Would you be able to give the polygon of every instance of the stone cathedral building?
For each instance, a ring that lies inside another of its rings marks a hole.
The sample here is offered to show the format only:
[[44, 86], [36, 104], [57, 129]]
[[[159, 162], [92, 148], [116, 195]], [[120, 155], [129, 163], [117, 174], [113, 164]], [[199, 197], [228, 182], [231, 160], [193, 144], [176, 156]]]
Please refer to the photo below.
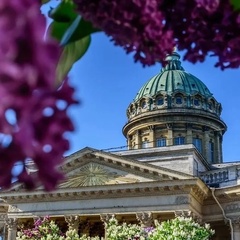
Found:
[[[31, 226], [35, 217], [48, 215], [58, 223], [64, 231], [70, 226], [78, 229], [79, 233], [85, 233], [91, 236], [99, 236], [104, 237], [104, 227], [103, 222], [108, 221], [109, 217], [113, 215], [121, 222], [125, 221], [134, 223], [138, 222], [146, 226], [153, 226], [155, 220], [161, 221], [172, 218], [177, 215], [191, 216], [202, 223], [209, 222], [216, 233], [213, 239], [218, 240], [240, 240], [240, 162], [223, 163], [222, 150], [222, 139], [227, 128], [220, 116], [222, 111], [221, 104], [217, 101], [204, 83], [181, 67], [180, 56], [174, 52], [166, 58], [167, 64], [158, 74], [150, 79], [139, 91], [127, 109], [128, 122], [122, 129], [128, 143], [128, 150], [116, 152], [106, 152], [87, 147], [67, 157], [61, 169], [67, 177], [54, 192], [45, 193], [40, 185], [35, 191], [27, 192], [20, 183], [15, 183], [10, 190], [1, 192], [0, 215], [0, 223], [2, 239], [15, 240], [17, 228]], [[34, 175], [37, 170], [33, 165], [29, 165], [29, 173]]]

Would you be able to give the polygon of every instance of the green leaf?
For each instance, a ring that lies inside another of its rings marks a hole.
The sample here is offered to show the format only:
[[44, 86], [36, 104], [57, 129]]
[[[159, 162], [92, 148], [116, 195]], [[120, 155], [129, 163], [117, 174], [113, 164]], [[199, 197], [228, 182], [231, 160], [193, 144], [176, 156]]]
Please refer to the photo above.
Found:
[[[65, 45], [69, 43], [70, 42], [75, 41], [79, 39], [76, 38], [77, 39], [72, 39], [73, 33], [74, 35], [75, 30], [76, 31], [79, 24], [81, 20], [81, 16], [79, 15], [78, 15], [67, 30], [65, 32], [61, 40], [60, 45]], [[69, 40], [71, 39], [73, 40], [71, 41]], [[82, 38], [78, 38], [80, 39]]]
[[78, 15], [69, 27], [65, 32], [61, 40], [61, 45], [65, 45], [71, 42], [73, 42], [91, 34], [97, 32], [101, 31], [101, 30], [94, 27], [91, 22], [86, 21]]
[[68, 29], [71, 24], [71, 22], [61, 22], [53, 21], [50, 25], [48, 29], [48, 31], [49, 35], [50, 35], [54, 38], [60, 42], [66, 31]]
[[48, 11], [48, 16], [54, 20], [58, 22], [72, 22], [76, 17], [78, 15], [76, 11], [76, 6], [73, 2], [69, 1], [61, 1], [61, 3], [55, 8], [50, 9], [49, 13]]
[[80, 59], [85, 53], [90, 45], [91, 39], [90, 35], [87, 36], [77, 41], [70, 43], [64, 47], [63, 51], [60, 57], [60, 58], [56, 71], [56, 79], [57, 85], [60, 85], [61, 84], [63, 80], [71, 69], [74, 63]]
[[100, 31], [99, 29], [93, 27], [91, 23], [91, 22], [86, 21], [78, 15], [73, 22], [63, 22], [53, 21], [50, 25], [48, 29], [48, 31], [52, 37], [56, 39], [60, 42], [61, 42], [61, 45], [65, 45], [71, 42], [73, 42], [85, 37], [93, 33]]
[[232, 4], [235, 10], [240, 10], [240, 1], [238, 0], [231, 0], [231, 4]]

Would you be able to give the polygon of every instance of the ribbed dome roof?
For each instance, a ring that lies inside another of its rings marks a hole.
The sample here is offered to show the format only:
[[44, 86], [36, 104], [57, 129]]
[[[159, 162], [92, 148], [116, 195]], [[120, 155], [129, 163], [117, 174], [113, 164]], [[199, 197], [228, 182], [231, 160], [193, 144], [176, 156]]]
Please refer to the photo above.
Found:
[[212, 94], [203, 82], [191, 74], [185, 71], [183, 67], [181, 66], [180, 57], [179, 53], [174, 52], [166, 58], [167, 64], [164, 68], [162, 68], [161, 72], [153, 77], [143, 86], [135, 97], [134, 101], [137, 101], [144, 97], [151, 97], [155, 96], [159, 93], [165, 93], [169, 95], [176, 92], [181, 92], [185, 95], [194, 95], [198, 94], [205, 98], [208, 98], [212, 96]]

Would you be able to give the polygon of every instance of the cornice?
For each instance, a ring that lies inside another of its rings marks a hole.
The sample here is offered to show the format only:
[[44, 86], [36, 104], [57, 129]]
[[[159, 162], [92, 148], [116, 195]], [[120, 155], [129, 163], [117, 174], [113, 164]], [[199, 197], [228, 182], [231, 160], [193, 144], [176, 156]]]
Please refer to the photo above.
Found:
[[91, 199], [117, 198], [126, 197], [153, 196], [176, 195], [193, 192], [196, 194], [199, 194], [206, 191], [197, 189], [201, 186], [199, 184], [199, 180], [194, 178], [195, 179], [181, 180], [175, 180], [150, 182], [128, 184], [108, 185], [88, 187], [64, 189], [59, 189], [54, 192], [48, 193], [38, 190], [31, 192], [20, 192], [22, 193], [13, 192], [3, 193], [2, 198], [10, 204], [18, 203], [22, 203], [58, 201], [63, 201]]
[[60, 169], [65, 173], [68, 173], [90, 162], [101, 164], [112, 168], [116, 168], [126, 172], [128, 172], [148, 178], [155, 180], [169, 180], [184, 179], [192, 177], [187, 174], [182, 173], [162, 167], [154, 166], [150, 164], [141, 162], [124, 157], [117, 155], [112, 154], [98, 151], [86, 154], [80, 158], [73, 159], [72, 161], [62, 165]]
[[221, 188], [215, 189], [214, 193], [217, 198], [221, 199], [221, 202], [225, 202], [240, 201], [240, 185], [234, 185], [236, 186], [232, 186]]
[[[127, 123], [125, 125], [122, 130], [124, 135], [126, 136], [128, 132], [132, 129], [134, 129], [134, 127], [139, 129], [141, 125], [157, 125], [175, 121], [174, 118], [183, 118], [182, 122], [191, 122], [197, 124], [201, 124], [205, 126], [207, 126], [214, 129], [214, 128], [218, 127], [222, 129], [224, 128], [227, 129], [227, 127], [225, 123], [218, 117], [214, 114], [205, 112], [204, 110], [180, 109], [168, 109], [166, 110], [158, 110], [147, 112], [145, 112], [133, 118]], [[208, 121], [205, 120], [207, 119]]]

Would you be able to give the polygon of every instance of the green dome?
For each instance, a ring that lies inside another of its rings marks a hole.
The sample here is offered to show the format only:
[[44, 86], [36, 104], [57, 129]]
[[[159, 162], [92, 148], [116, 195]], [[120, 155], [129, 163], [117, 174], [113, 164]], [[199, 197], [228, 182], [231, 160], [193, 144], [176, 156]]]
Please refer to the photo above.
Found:
[[198, 94], [204, 97], [208, 98], [212, 96], [212, 94], [203, 82], [191, 74], [185, 71], [181, 65], [180, 59], [180, 55], [175, 52], [174, 51], [171, 55], [167, 56], [166, 61], [168, 62], [166, 66], [162, 69], [160, 73], [151, 78], [140, 90], [136, 96], [134, 102], [139, 100], [145, 97], [153, 97], [160, 93], [170, 95], [173, 93], [180, 92], [188, 96], [194, 95]]

